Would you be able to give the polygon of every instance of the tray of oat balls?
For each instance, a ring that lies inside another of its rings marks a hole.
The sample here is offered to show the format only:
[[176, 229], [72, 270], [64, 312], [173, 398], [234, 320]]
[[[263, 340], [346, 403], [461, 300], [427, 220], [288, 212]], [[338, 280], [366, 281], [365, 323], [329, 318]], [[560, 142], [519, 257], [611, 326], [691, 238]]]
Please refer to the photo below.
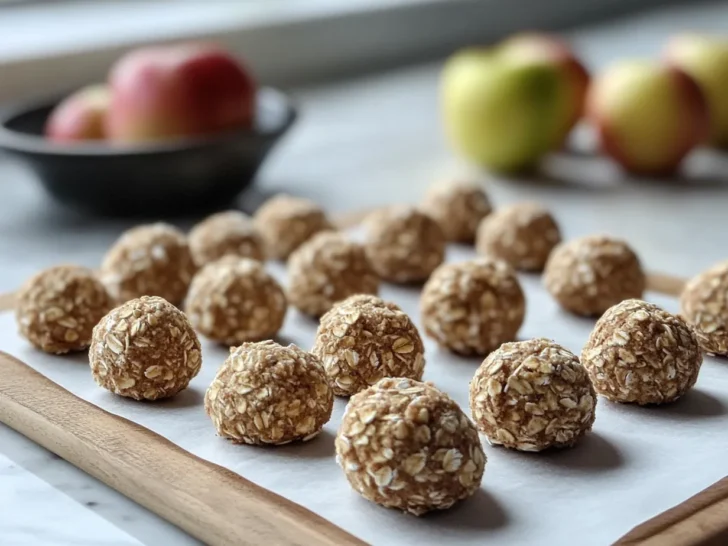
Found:
[[728, 368], [713, 355], [727, 353], [725, 297], [728, 267], [719, 266], [694, 278], [679, 298], [647, 289], [666, 287], [671, 278], [648, 276], [628, 242], [597, 234], [562, 242], [557, 219], [534, 202], [493, 209], [482, 188], [461, 182], [435, 186], [419, 206], [397, 205], [336, 221], [312, 202], [288, 196], [275, 196], [251, 218], [234, 210], [209, 217], [186, 234], [166, 224], [143, 225], [124, 233], [100, 260], [97, 272], [66, 264], [37, 273], [13, 296], [14, 309], [0, 314], [3, 377], [0, 383], [0, 419], [209, 544], [611, 544], [695, 544], [726, 529], [718, 511], [726, 496], [721, 462], [728, 450]]

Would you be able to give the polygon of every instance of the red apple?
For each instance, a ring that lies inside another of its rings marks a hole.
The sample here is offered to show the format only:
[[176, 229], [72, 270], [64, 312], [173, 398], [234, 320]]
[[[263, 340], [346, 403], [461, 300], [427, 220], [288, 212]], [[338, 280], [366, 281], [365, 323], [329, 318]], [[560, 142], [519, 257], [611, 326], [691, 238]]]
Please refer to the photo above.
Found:
[[586, 96], [590, 80], [590, 74], [566, 42], [556, 36], [544, 33], [532, 32], [523, 32], [510, 37], [500, 44], [499, 49], [503, 55], [543, 61], [554, 64], [566, 82], [564, 88], [567, 95], [563, 98], [568, 105], [564, 119], [554, 140], [554, 147], [561, 146], [571, 130], [583, 115]]
[[250, 126], [253, 120], [255, 104], [255, 83], [245, 68], [227, 52], [213, 45], [194, 44], [142, 48], [129, 53], [116, 62], [110, 73], [111, 104], [107, 122], [107, 134], [112, 141], [133, 142], [163, 139], [172, 137], [209, 134], [234, 128]]
[[47, 121], [45, 128], [45, 134], [49, 139], [60, 142], [65, 142], [85, 140], [99, 140], [105, 137], [104, 125], [107, 112], [109, 107], [110, 97], [107, 86], [99, 84], [86, 87], [74, 93], [59, 103], [53, 110]]
[[680, 69], [655, 61], [630, 60], [616, 63], [599, 76], [591, 87], [587, 100], [588, 116], [596, 128], [602, 148], [628, 171], [640, 174], [661, 175], [668, 174], [676, 169], [684, 157], [697, 145], [705, 141], [709, 132], [709, 117], [705, 98], [695, 81]]

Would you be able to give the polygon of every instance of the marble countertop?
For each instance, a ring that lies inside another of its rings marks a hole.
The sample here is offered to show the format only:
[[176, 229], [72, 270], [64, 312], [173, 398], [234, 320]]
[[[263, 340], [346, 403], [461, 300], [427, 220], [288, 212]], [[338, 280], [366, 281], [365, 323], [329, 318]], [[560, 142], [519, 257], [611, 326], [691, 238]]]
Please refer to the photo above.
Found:
[[[471, 174], [447, 149], [438, 123], [437, 82], [440, 63], [379, 74], [294, 92], [303, 112], [300, 122], [267, 162], [256, 187], [240, 200], [243, 209], [251, 210], [266, 196], [283, 190], [316, 199], [332, 212], [392, 202], [414, 202], [434, 178]], [[690, 276], [725, 257], [725, 211], [728, 204], [728, 158], [702, 151], [690, 159], [681, 177], [664, 181], [626, 180], [609, 162], [586, 151], [557, 155], [547, 161], [544, 175], [508, 180], [488, 179], [488, 188], [496, 205], [526, 199], [540, 200], [555, 212], [567, 238], [593, 232], [608, 232], [629, 239], [649, 269]], [[15, 545], [81, 545], [194, 544], [196, 540], [8, 428], [0, 424], [0, 543]], [[56, 208], [24, 169], [0, 158], [0, 292], [12, 290], [36, 270], [64, 261], [96, 266], [106, 248], [130, 222], [116, 220], [101, 220], [81, 216]], [[667, 34], [686, 28], [725, 31], [728, 2], [677, 8], [631, 17], [576, 31], [570, 35], [594, 70], [616, 57], [656, 55]], [[588, 148], [588, 135], [582, 133], [576, 144]], [[183, 228], [195, 222], [195, 218], [175, 220]]]

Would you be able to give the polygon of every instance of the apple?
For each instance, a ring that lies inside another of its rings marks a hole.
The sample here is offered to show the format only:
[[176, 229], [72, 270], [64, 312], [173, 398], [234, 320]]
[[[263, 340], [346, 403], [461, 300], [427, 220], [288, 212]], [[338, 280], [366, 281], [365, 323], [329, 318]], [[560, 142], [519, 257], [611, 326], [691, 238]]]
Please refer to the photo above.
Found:
[[568, 106], [564, 99], [564, 80], [552, 62], [518, 56], [511, 57], [498, 55], [497, 51], [483, 48], [470, 48], [457, 53], [447, 61], [441, 76], [441, 99], [445, 129], [453, 147], [471, 161], [497, 172], [515, 172], [533, 167], [546, 151], [553, 147], [554, 136], [561, 126]]
[[587, 115], [596, 128], [601, 147], [628, 171], [638, 174], [653, 175], [665, 175], [675, 170], [686, 155], [696, 146], [707, 138], [709, 126], [708, 111], [704, 96], [695, 81], [682, 70], [664, 63], [648, 60], [624, 60], [611, 66], [598, 76], [590, 89], [587, 100]]
[[45, 125], [45, 134], [49, 139], [59, 142], [67, 142], [87, 140], [99, 140], [105, 137], [104, 124], [110, 101], [109, 89], [104, 85], [98, 84], [82, 88], [61, 101], [52, 111]]
[[710, 143], [717, 147], [728, 148], [728, 39], [694, 34], [683, 34], [670, 40], [665, 50], [665, 55], [667, 62], [685, 71], [696, 81], [705, 94], [711, 118], [711, 128]]
[[565, 89], [567, 94], [565, 99], [568, 104], [568, 111], [555, 137], [554, 147], [561, 147], [570, 132], [583, 115], [586, 96], [589, 87], [590, 77], [589, 73], [566, 42], [556, 36], [548, 34], [535, 32], [523, 32], [515, 35], [502, 42], [498, 47], [501, 55], [542, 60], [547, 63], [552, 63], [566, 81]]
[[143, 48], [130, 52], [117, 61], [110, 71], [111, 102], [106, 127], [109, 140], [120, 142], [134, 142], [164, 139], [172, 137], [209, 134], [234, 128], [251, 126], [253, 120], [255, 104], [255, 83], [245, 68], [227, 52], [213, 45], [189, 44]]

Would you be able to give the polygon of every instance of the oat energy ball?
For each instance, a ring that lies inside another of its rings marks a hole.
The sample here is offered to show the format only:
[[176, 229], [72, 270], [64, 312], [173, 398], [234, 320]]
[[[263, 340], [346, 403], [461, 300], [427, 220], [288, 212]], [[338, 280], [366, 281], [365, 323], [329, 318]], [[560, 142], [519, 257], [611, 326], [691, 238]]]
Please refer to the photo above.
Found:
[[547, 289], [562, 307], [576, 314], [586, 316], [599, 316], [610, 307], [624, 300], [641, 297], [645, 288], [646, 279], [637, 256], [625, 242], [605, 236], [596, 235], [580, 238], [557, 246], [551, 254], [547, 262], [544, 274], [544, 282]]
[[16, 320], [21, 334], [36, 347], [48, 353], [59, 354], [86, 349], [90, 345], [93, 328], [98, 322], [111, 308], [111, 300], [105, 288], [94, 276], [91, 270], [79, 266], [65, 265], [47, 269], [30, 278], [18, 292], [15, 307]]
[[205, 396], [205, 410], [212, 420], [219, 435], [236, 443], [281, 445], [298, 440], [307, 441], [316, 436], [331, 416], [333, 405], [333, 393], [326, 381], [324, 370], [318, 358], [293, 345], [284, 347], [272, 341], [246, 343], [236, 348], [231, 348], [231, 353], [219, 370]]
[[718, 355], [728, 356], [728, 261], [716, 265], [690, 280], [685, 287], [681, 296], [681, 312], [686, 321], [694, 327], [699, 342], [703, 351]]
[[328, 380], [335, 394], [341, 396], [350, 396], [368, 387], [384, 377], [402, 377], [421, 380], [425, 364], [423, 343], [417, 330], [409, 317], [397, 306], [374, 296], [355, 295], [335, 305], [321, 319], [312, 353], [320, 358], [324, 366]]
[[490, 257], [481, 257], [470, 261], [442, 265], [433, 274], [424, 287], [420, 301], [422, 321], [426, 334], [442, 346], [462, 355], [484, 355], [496, 349], [503, 343], [514, 339], [524, 319], [525, 313], [525, 298], [517, 278], [511, 267], [503, 261]]
[[201, 366], [200, 343], [186, 316], [172, 304], [161, 298], [144, 296], [138, 299], [131, 300], [114, 309], [102, 319], [94, 329], [89, 355], [92, 376], [99, 385], [116, 394], [138, 400], [154, 400], [173, 396], [187, 387], [191, 379], [197, 375]]
[[445, 251], [445, 237], [437, 222], [425, 214], [407, 206], [395, 206], [372, 213], [365, 221], [367, 231], [365, 247], [367, 255], [376, 272], [385, 280], [400, 283], [413, 283], [425, 281], [436, 267], [443, 262]]
[[536, 203], [519, 203], [495, 211], [482, 221], [477, 231], [476, 248], [479, 254], [489, 255], [503, 259], [517, 269], [527, 271], [542, 271], [551, 251], [561, 240], [559, 229], [552, 215], [545, 209]]
[[470, 385], [470, 406], [476, 424], [491, 443], [523, 451], [539, 451], [553, 447], [559, 448], [571, 446], [583, 435], [591, 429], [595, 418], [596, 394], [587, 374], [575, 355], [554, 342], [540, 338], [520, 342], [506, 343], [487, 357], [478, 369]]
[[291, 304], [303, 313], [316, 317], [321, 316], [331, 308], [333, 304], [356, 294], [377, 294], [379, 286], [379, 278], [373, 269], [361, 245], [347, 239], [344, 234], [336, 232], [325, 232], [317, 235], [305, 243], [291, 255], [288, 264], [288, 297]]
[[143, 296], [158, 296], [175, 305], [180, 304], [186, 295], [189, 284], [196, 269], [184, 234], [173, 226], [162, 223], [137, 226], [128, 230], [120, 237], [107, 253], [102, 263], [100, 277], [112, 298], [119, 303]]
[[702, 355], [695, 334], [682, 319], [663, 310], [655, 305], [634, 299], [622, 302], [609, 309], [597, 322], [582, 352], [581, 358], [598, 394], [616, 402], [644, 404], [657, 404], [670, 402], [679, 398], [695, 384], [702, 362]]
[[195, 263], [199, 267], [228, 255], [264, 261], [265, 257], [263, 239], [255, 227], [251, 218], [239, 211], [232, 210], [211, 215], [193, 228], [189, 235], [189, 244], [191, 253]]
[[456, 403], [445, 394], [430, 384], [403, 378], [386, 378], [350, 398], [335, 442], [338, 461], [352, 487], [368, 500], [384, 506], [420, 515], [432, 510], [447, 509], [455, 503], [472, 495], [480, 486], [486, 460], [476, 428]]
[[263, 237], [265, 243], [268, 256], [277, 259], [285, 259], [303, 243], [319, 232], [333, 229], [332, 225], [321, 208], [312, 201], [283, 194], [280, 194], [266, 201], [257, 211], [254, 218], [255, 225]]
[[419, 208], [436, 221], [440, 227], [448, 241], [470, 243], [474, 241], [477, 228], [483, 218], [490, 214], [492, 207], [486, 194], [480, 186], [471, 182], [447, 180], [436, 183], [429, 188]]
[[193, 327], [199, 332], [211, 339], [229, 345], [238, 345], [244, 342], [269, 339], [275, 336], [282, 326], [287, 308], [286, 300], [283, 290], [275, 279], [266, 272], [262, 263], [252, 259], [229, 256], [204, 266], [193, 278], [185, 306], [185, 310]]

